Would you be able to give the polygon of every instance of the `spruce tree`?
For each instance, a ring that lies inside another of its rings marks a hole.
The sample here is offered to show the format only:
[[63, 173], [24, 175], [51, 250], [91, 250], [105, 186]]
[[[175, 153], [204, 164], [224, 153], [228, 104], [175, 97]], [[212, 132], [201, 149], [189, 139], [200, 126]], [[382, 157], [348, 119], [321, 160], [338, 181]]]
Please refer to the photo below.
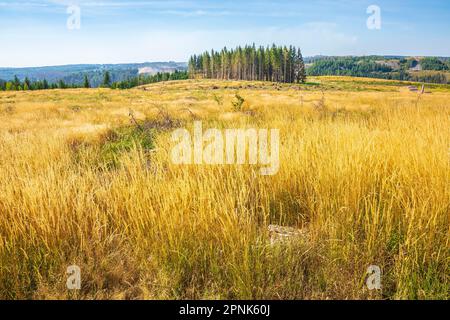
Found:
[[15, 74], [13, 82], [14, 86], [16, 89], [20, 87], [21, 85], [21, 83], [17, 76]]
[[61, 89], [65, 89], [66, 87], [66, 85], [64, 81], [63, 80], [59, 80], [58, 84], [58, 88]]
[[23, 89], [26, 90], [30, 90], [31, 88], [31, 83], [29, 79], [28, 78], [27, 76], [24, 81]]
[[84, 77], [84, 82], [83, 87], [86, 88], [90, 88], [90, 83], [88, 78], [86, 74]]
[[106, 71], [104, 74], [104, 76], [102, 86], [105, 87], [110, 87], [111, 83], [111, 79], [109, 71]]
[[304, 83], [306, 80], [306, 70], [302, 54], [300, 49], [298, 49], [297, 58], [298, 67], [297, 74], [297, 82], [302, 83]]

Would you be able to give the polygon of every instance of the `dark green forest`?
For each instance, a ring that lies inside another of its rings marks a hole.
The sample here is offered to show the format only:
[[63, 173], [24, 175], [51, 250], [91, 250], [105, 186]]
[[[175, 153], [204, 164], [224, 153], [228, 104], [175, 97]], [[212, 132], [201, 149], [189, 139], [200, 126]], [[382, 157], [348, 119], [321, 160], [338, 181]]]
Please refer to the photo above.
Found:
[[135, 87], [142, 85], [160, 82], [166, 81], [183, 80], [188, 80], [188, 73], [185, 71], [176, 71], [171, 73], [158, 73], [154, 75], [141, 75], [138, 77], [133, 77], [127, 80], [116, 82], [111, 85], [111, 88], [116, 89], [127, 89]]
[[307, 71], [308, 75], [315, 76], [327, 75], [348, 76], [366, 76], [372, 74], [382, 73], [394, 71], [390, 66], [379, 64], [373, 61], [369, 60], [361, 60], [357, 58], [347, 57], [342, 58], [328, 58], [315, 62]]
[[[310, 64], [307, 68], [307, 75], [312, 76], [325, 76], [323, 75], [366, 77], [385, 79], [446, 84], [448, 83], [448, 79], [444, 72], [450, 70], [450, 61], [433, 57], [428, 57], [420, 59], [399, 57], [391, 57], [369, 56], [367, 57], [321, 57], [315, 58], [309, 60]], [[436, 71], [432, 73], [419, 71], [426, 71]]]
[[423, 59], [420, 62], [423, 70], [427, 70], [444, 71], [450, 70], [450, 61], [447, 61], [447, 63], [443, 63], [445, 62], [434, 57], [428, 57]]
[[[115, 89], [129, 89], [141, 85], [165, 81], [178, 80], [184, 80], [188, 79], [188, 74], [186, 71], [164, 72], [166, 73], [160, 72], [154, 75], [148, 75], [130, 76], [129, 79], [121, 81], [114, 81], [109, 71], [105, 71], [102, 76], [102, 79], [99, 84], [94, 87], [99, 87]], [[77, 84], [69, 84], [62, 80], [57, 81], [59, 82], [50, 83], [46, 80], [38, 81], [31, 81], [26, 77], [24, 81], [20, 81], [16, 75], [13, 81], [5, 81], [0, 79], [0, 90], [7, 91], [37, 90], [56, 89], [81, 88], [89, 88], [93, 87], [88, 76], [85, 74]]]

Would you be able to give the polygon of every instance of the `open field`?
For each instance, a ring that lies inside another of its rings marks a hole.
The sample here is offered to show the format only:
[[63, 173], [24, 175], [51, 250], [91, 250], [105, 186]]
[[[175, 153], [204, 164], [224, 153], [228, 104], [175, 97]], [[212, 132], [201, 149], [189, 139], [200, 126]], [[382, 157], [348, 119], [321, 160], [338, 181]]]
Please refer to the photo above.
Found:
[[[255, 82], [197, 80], [160, 83], [130, 90], [86, 89], [15, 92], [0, 92], [0, 298], [69, 299], [264, 299], [448, 299], [450, 290], [449, 245], [450, 223], [450, 86], [430, 86], [422, 96], [405, 89], [407, 84], [382, 80], [329, 77], [319, 77], [302, 86]], [[280, 128], [280, 170], [275, 176], [260, 176], [256, 166], [176, 166], [170, 161], [171, 133], [177, 126], [191, 129], [193, 120], [201, 120], [205, 128]], [[288, 226], [298, 230], [299, 235], [288, 241], [271, 244], [268, 225]], [[66, 287], [66, 268], [74, 264], [80, 266], [82, 274], [81, 291], [69, 291]], [[366, 286], [366, 270], [371, 264], [382, 268], [382, 290], [369, 291]], [[237, 92], [245, 100], [240, 111], [232, 106]], [[130, 122], [130, 108], [137, 124], [146, 128], [143, 134]]]

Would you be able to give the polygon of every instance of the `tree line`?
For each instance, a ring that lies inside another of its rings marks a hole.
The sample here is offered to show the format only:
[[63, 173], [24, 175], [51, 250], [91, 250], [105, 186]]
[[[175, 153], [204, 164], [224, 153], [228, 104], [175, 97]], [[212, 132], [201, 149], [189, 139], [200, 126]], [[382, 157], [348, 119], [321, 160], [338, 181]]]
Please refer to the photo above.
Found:
[[253, 80], [292, 83], [302, 83], [306, 81], [306, 72], [301, 50], [294, 47], [278, 46], [274, 45], [266, 47], [261, 46], [257, 48], [255, 45], [236, 48], [229, 50], [225, 47], [220, 51], [207, 51], [199, 55], [194, 55], [189, 59], [188, 70], [190, 78], [201, 78], [231, 80]]
[[[50, 83], [46, 79], [34, 81], [30, 81], [27, 76], [22, 82], [17, 76], [14, 76], [14, 79], [10, 81], [0, 80], [0, 90], [5, 91], [17, 91], [40, 90], [58, 89], [81, 88], [90, 88], [91, 86], [90, 82], [87, 76], [84, 76], [84, 80], [82, 84], [72, 84], [67, 83], [63, 80], [58, 80], [60, 81]], [[110, 82], [110, 76], [107, 71], [104, 76], [104, 83], [101, 85], [104, 87], [109, 87], [111, 83]]]
[[[50, 83], [46, 80], [31, 81], [26, 77], [22, 82], [16, 75], [12, 81], [0, 80], [0, 91], [18, 91], [39, 90], [58, 89], [81, 88], [91, 88], [91, 82], [86, 74], [84, 75], [83, 82], [76, 84], [68, 84], [63, 79], [56, 82]], [[110, 72], [106, 71], [103, 75], [103, 79], [100, 85], [101, 88], [122, 89], [129, 89], [141, 85], [159, 82], [163, 81], [180, 80], [188, 79], [188, 73], [185, 71], [176, 71], [172, 73], [158, 73], [154, 75], [140, 75], [136, 77], [130, 77], [128, 80], [113, 82]]]
[[[311, 59], [311, 64], [307, 69], [307, 75], [312, 76], [322, 76], [327, 75], [365, 77], [393, 80], [423, 82], [445, 84], [449, 82], [445, 73], [448, 69], [449, 63], [436, 58], [425, 58], [418, 60], [409, 58], [389, 59], [377, 56], [370, 56], [366, 57], [319, 57], [315, 59]], [[409, 70], [418, 66], [420, 64], [422, 70], [429, 70], [433, 72], [414, 72]]]
[[188, 73], [185, 71], [179, 71], [175, 70], [175, 71], [171, 73], [165, 72], [166, 73], [159, 72], [153, 75], [138, 75], [140, 76], [129, 78], [131, 79], [115, 82], [111, 85], [111, 88], [116, 89], [116, 88], [121, 89], [128, 89], [142, 85], [160, 82], [166, 81], [183, 80], [188, 79]]
[[449, 81], [445, 73], [439, 72], [434, 72], [430, 73], [426, 72], [407, 72], [400, 70], [399, 72], [395, 72], [384, 74], [378, 78], [382, 78], [392, 80], [411, 81], [416, 82], [420, 82], [440, 84], [449, 84]]
[[55, 83], [49, 83], [47, 80], [31, 81], [26, 77], [22, 82], [16, 75], [13, 80], [9, 81], [1, 80], [0, 78], [0, 90], [5, 91], [40, 90], [52, 89], [63, 88], [67, 88], [72, 85], [67, 84], [61, 80]]
[[314, 62], [312, 66], [308, 68], [307, 73], [312, 76], [334, 75], [339, 76], [358, 76], [360, 77], [369, 76], [374, 73], [381, 73], [394, 71], [391, 66], [377, 63], [374, 61], [351, 57], [331, 57], [329, 58], [324, 58]]
[[445, 62], [435, 57], [426, 57], [421, 60], [420, 63], [422, 67], [422, 70], [444, 71], [446, 71], [450, 70], [450, 63], [448, 60], [445, 64]]

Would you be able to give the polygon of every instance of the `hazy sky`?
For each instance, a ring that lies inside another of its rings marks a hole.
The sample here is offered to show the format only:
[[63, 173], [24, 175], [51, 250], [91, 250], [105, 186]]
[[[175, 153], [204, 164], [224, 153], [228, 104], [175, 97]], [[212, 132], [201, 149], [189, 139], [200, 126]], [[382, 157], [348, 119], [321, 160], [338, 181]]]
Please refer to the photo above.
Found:
[[[259, 45], [275, 44], [300, 46], [305, 56], [321, 54], [326, 55], [360, 55], [377, 54], [450, 56], [450, 0], [444, 0], [269, 0], [193, 0], [189, 1], [111, 0], [0, 0], [0, 67], [17, 66], [36, 66], [87, 63], [115, 63], [157, 61], [186, 61], [191, 54], [206, 50], [255, 43]], [[371, 5], [377, 5], [381, 10], [381, 30], [369, 30], [366, 23], [369, 16], [366, 9]], [[70, 30], [67, 26], [68, 15], [67, 10], [69, 5], [77, 5], [80, 9], [80, 29]]]

